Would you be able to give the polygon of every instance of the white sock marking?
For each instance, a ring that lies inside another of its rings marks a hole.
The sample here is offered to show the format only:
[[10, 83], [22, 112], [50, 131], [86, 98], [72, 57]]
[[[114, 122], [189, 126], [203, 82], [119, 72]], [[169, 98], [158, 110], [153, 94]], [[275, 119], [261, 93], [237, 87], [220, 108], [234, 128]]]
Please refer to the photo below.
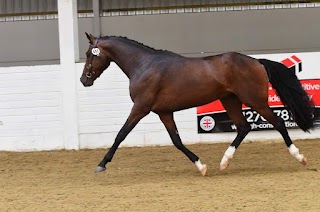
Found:
[[300, 162], [303, 160], [303, 156], [299, 153], [299, 149], [293, 144], [291, 144], [289, 148], [289, 150], [290, 154], [294, 157]]
[[195, 164], [200, 171], [203, 167], [203, 165], [200, 160], [200, 158], [199, 160], [195, 162]]
[[234, 157], [233, 156], [233, 155], [236, 149], [235, 146], [229, 146], [227, 150], [226, 150], [222, 159], [220, 165], [224, 165], [224, 164], [228, 163], [228, 160]]

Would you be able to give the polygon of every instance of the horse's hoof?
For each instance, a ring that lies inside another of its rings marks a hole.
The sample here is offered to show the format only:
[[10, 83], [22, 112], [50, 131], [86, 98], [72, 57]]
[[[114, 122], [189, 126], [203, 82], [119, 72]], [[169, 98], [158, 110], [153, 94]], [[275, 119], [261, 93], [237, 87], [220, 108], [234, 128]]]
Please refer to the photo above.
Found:
[[307, 159], [303, 154], [302, 157], [302, 161], [301, 159], [300, 163], [305, 166], [306, 164], [307, 166]]
[[200, 170], [200, 171], [203, 177], [204, 176], [206, 175], [207, 168], [207, 165], [205, 164], [203, 164], [203, 166]]
[[106, 170], [106, 168], [105, 167], [97, 166], [96, 171], [95, 169], [96, 174], [98, 172], [102, 172]]
[[222, 171], [226, 169], [229, 165], [228, 163], [223, 163], [225, 164], [220, 164], [220, 171]]

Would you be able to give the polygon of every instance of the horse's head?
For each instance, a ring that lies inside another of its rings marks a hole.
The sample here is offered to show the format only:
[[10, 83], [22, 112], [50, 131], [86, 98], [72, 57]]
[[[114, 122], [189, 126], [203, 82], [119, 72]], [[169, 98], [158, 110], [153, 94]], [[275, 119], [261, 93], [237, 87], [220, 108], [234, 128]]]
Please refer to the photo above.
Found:
[[94, 37], [92, 34], [88, 35], [86, 32], [86, 35], [89, 41], [90, 45], [88, 50], [86, 53], [86, 57], [87, 55], [86, 61], [81, 78], [80, 79], [80, 80], [84, 86], [92, 86], [95, 80], [102, 74], [105, 69], [109, 67], [111, 60], [110, 56], [106, 50], [102, 48], [99, 42], [99, 38]]

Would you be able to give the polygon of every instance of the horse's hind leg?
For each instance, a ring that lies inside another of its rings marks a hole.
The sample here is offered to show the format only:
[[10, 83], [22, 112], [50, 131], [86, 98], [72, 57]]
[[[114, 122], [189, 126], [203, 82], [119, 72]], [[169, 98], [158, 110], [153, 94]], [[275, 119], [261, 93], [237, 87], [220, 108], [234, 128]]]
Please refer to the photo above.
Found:
[[279, 117], [276, 116], [269, 107], [268, 105], [263, 106], [265, 107], [257, 108], [252, 108], [255, 110], [263, 116], [269, 123], [273, 125], [276, 130], [281, 134], [289, 150], [290, 154], [298, 160], [301, 164], [306, 165], [306, 163], [307, 161], [305, 156], [299, 153], [299, 149], [293, 144], [291, 138], [290, 138], [283, 119]]
[[187, 148], [184, 146], [179, 135], [176, 125], [173, 118], [173, 113], [161, 113], [163, 114], [159, 114], [159, 116], [161, 120], [165, 126], [172, 140], [173, 144], [189, 158], [197, 167], [203, 176], [205, 176], [207, 170], [207, 166], [204, 164], [202, 164], [198, 156], [197, 156]]
[[243, 116], [242, 111], [242, 103], [236, 95], [232, 94], [225, 97], [220, 99], [220, 100], [227, 112], [230, 118], [233, 122], [237, 128], [237, 136], [225, 152], [223, 157], [220, 163], [220, 171], [222, 171], [228, 167], [228, 160], [232, 158], [235, 151], [239, 146], [245, 137], [249, 132], [251, 128], [245, 117]]

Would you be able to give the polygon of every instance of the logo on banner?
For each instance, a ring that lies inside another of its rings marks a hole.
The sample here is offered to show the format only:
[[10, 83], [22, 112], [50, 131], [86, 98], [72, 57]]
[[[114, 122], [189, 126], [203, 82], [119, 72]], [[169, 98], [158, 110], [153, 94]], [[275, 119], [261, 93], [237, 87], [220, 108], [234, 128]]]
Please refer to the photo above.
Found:
[[302, 63], [301, 59], [294, 55], [292, 55], [292, 56], [285, 59], [280, 62], [283, 64], [291, 71], [295, 74], [298, 75], [296, 74], [302, 71]]
[[210, 116], [204, 116], [200, 121], [200, 127], [205, 131], [209, 131], [213, 129], [215, 125], [215, 120]]

